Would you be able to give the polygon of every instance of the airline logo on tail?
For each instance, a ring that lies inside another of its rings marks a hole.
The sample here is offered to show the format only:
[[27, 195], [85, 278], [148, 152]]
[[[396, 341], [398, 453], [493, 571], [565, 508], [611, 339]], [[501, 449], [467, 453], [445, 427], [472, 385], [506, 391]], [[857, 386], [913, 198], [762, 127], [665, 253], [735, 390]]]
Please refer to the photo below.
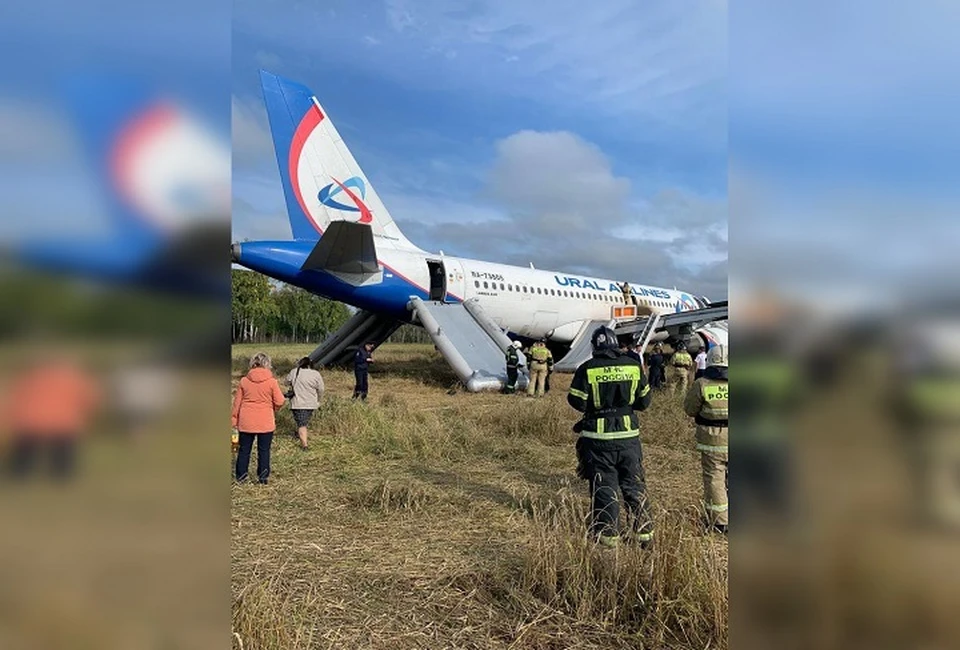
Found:
[[[372, 222], [373, 216], [370, 210], [363, 201], [366, 197], [366, 187], [364, 181], [358, 176], [354, 176], [342, 182], [332, 177], [333, 182], [327, 185], [318, 192], [318, 199], [323, 205], [341, 210], [361, 213], [358, 223], [367, 224]], [[336, 200], [335, 197], [341, 193], [346, 194], [354, 205], [347, 205]], [[359, 190], [359, 196], [352, 190]]]
[[206, 127], [173, 104], [158, 103], [120, 125], [108, 156], [114, 191], [136, 217], [146, 220], [164, 231], [174, 231], [206, 216], [223, 215], [229, 211], [229, 151]]
[[698, 309], [696, 302], [690, 295], [684, 293], [680, 295], [680, 300], [676, 306], [674, 310], [678, 313], [682, 311], [689, 310], [694, 310]]

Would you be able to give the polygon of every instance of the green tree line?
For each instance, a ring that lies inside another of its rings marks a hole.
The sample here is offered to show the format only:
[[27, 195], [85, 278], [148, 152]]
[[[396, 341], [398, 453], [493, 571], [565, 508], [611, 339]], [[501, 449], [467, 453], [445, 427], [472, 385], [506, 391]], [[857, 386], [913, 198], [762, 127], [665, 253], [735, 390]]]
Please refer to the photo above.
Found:
[[350, 312], [344, 304], [319, 297], [300, 288], [285, 284], [277, 286], [271, 283], [266, 276], [245, 270], [232, 269], [232, 343], [290, 342], [301, 343], [318, 343], [341, 326], [350, 316]]

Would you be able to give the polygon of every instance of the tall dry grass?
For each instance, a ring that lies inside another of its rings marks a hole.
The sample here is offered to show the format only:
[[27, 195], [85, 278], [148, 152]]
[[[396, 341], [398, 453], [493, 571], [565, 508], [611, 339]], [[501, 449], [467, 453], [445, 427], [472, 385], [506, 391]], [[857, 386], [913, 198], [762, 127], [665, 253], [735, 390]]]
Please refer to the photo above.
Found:
[[[368, 403], [351, 402], [352, 372], [324, 371], [328, 394], [312, 426], [312, 448], [302, 452], [292, 440], [278, 434], [274, 452], [274, 475], [269, 486], [245, 485], [233, 489], [233, 647], [254, 648], [726, 648], [726, 541], [703, 533], [699, 521], [700, 479], [691, 423], [680, 412], [679, 401], [658, 393], [652, 409], [643, 415], [645, 466], [657, 526], [653, 550], [624, 546], [614, 551], [600, 550], [586, 538], [587, 486], [575, 478], [572, 425], [577, 417], [564, 400], [570, 377], [556, 375], [553, 390], [541, 400], [491, 394], [448, 394], [447, 384], [417, 374], [414, 359], [424, 360], [424, 374], [438, 361], [423, 345], [381, 349]], [[272, 349], [276, 369], [309, 351]], [[278, 433], [293, 432], [293, 419], [285, 408], [278, 415]], [[234, 367], [236, 380], [244, 368], [239, 357]]]

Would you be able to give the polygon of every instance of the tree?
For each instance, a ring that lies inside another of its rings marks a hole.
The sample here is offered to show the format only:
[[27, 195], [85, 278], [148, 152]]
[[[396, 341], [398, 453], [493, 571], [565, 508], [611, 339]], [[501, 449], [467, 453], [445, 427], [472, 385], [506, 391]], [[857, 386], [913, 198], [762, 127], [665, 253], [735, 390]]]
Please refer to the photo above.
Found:
[[252, 272], [235, 270], [233, 278], [233, 342], [319, 342], [342, 325], [351, 315], [344, 304], [322, 298], [298, 287], [284, 284], [273, 284], [264, 276]]
[[276, 306], [273, 300], [270, 284], [266, 276], [249, 271], [233, 269], [232, 274], [232, 298], [233, 340], [241, 342], [253, 342], [258, 340], [258, 333], [265, 331], [268, 319], [276, 312]]

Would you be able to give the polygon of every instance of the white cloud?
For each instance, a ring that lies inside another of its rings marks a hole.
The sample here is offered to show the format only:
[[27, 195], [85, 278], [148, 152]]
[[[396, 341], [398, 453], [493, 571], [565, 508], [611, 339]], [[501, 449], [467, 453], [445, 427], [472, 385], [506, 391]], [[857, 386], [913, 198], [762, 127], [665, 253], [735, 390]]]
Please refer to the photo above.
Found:
[[[712, 201], [677, 190], [664, 191], [644, 201], [639, 209], [630, 203], [630, 182], [615, 175], [606, 156], [595, 146], [570, 133], [522, 131], [498, 142], [496, 159], [487, 178], [485, 195], [497, 205], [489, 208], [454, 200], [444, 201], [442, 209], [424, 210], [433, 218], [408, 220], [394, 211], [399, 224], [414, 241], [455, 254], [521, 265], [533, 261], [537, 267], [606, 277], [623, 278], [667, 287], [680, 286], [717, 299], [726, 295], [726, 202]], [[416, 215], [419, 211], [404, 209], [405, 215]]]
[[[542, 4], [476, 0], [466, 9], [452, 11], [446, 0], [386, 0], [388, 21], [399, 34], [408, 36], [427, 52], [444, 52], [454, 46], [466, 62], [488, 61], [489, 49], [499, 52], [499, 61], [512, 64], [508, 78], [484, 64], [462, 72], [461, 82], [489, 91], [569, 103], [571, 98], [605, 114], [640, 116], [684, 129], [709, 128], [708, 137], [724, 137], [720, 127], [725, 120], [725, 98], [727, 13], [725, 3], [677, 0], [638, 3], [633, 0], [614, 0], [602, 3], [584, 3], [577, 0], [558, 0], [546, 8]], [[445, 83], [451, 83], [448, 75], [440, 75]]]
[[630, 192], [630, 184], [627, 179], [614, 176], [609, 161], [597, 147], [568, 132], [549, 132], [521, 131], [498, 142], [496, 147], [497, 157], [489, 177], [489, 194], [515, 211], [537, 219], [546, 214], [569, 225], [584, 225], [601, 220], [609, 224], [621, 222], [625, 216], [624, 207]]

